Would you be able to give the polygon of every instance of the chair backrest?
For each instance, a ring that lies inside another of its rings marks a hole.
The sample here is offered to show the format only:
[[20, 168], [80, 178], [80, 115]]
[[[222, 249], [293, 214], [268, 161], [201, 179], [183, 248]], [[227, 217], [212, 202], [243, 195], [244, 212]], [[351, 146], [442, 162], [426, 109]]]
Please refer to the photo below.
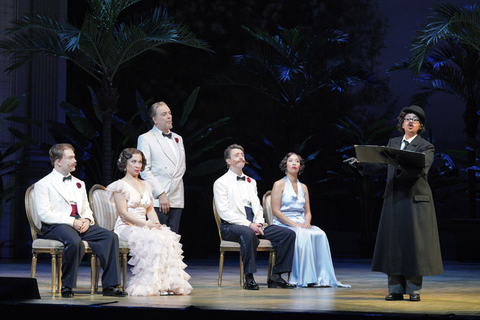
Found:
[[42, 234], [41, 230], [42, 224], [38, 215], [35, 204], [34, 199], [34, 183], [26, 190], [25, 197], [25, 206], [27, 218], [30, 226], [31, 236], [32, 234], [32, 240], [36, 240], [38, 238], [38, 234]]
[[271, 189], [264, 194], [262, 201], [264, 213], [264, 218], [266, 223], [269, 225], [273, 224], [274, 217], [273, 216], [271, 204]]
[[97, 225], [108, 230], [113, 231], [116, 221], [118, 217], [118, 213], [114, 203], [108, 199], [104, 186], [99, 184], [95, 184], [89, 191], [89, 199], [90, 205], [92, 209], [94, 218]]
[[215, 199], [213, 199], [213, 210], [215, 219], [217, 226], [219, 237], [220, 241], [222, 241], [222, 238], [220, 229], [221, 221], [217, 211], [215, 203]]

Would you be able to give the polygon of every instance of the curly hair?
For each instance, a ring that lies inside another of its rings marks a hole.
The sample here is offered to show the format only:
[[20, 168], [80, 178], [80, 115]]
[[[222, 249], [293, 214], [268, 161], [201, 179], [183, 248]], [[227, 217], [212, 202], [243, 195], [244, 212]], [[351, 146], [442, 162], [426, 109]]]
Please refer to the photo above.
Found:
[[284, 173], [286, 173], [287, 165], [288, 160], [290, 156], [295, 155], [298, 157], [300, 162], [299, 175], [303, 172], [305, 168], [304, 159], [299, 155], [293, 152], [289, 152], [282, 160], [279, 165], [280, 170]]
[[126, 170], [127, 162], [130, 158], [131, 159], [134, 154], [140, 154], [142, 158], [142, 165], [141, 170], [142, 172], [145, 168], [147, 162], [145, 157], [142, 151], [139, 150], [134, 148], [125, 148], [121, 153], [118, 159], [117, 164], [118, 167], [122, 172]]
[[[401, 112], [397, 118], [398, 122], [397, 124], [397, 128], [401, 134], [405, 134], [405, 130], [403, 128], [404, 119], [407, 114], [406, 112]], [[425, 126], [420, 119], [420, 126], [418, 131], [417, 134], [420, 135], [425, 131]]]

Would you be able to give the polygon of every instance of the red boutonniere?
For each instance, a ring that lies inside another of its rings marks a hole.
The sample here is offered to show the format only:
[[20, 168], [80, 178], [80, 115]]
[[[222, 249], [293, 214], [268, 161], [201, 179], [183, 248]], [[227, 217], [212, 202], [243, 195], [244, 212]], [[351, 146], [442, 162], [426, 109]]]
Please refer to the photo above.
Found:
[[179, 139], [177, 138], [175, 138], [176, 143], [180, 142], [179, 141]]
[[246, 179], [250, 184], [251, 180], [248, 176]]
[[79, 188], [81, 188], [81, 184], [77, 182], [76, 184], [77, 188], [81, 189]]

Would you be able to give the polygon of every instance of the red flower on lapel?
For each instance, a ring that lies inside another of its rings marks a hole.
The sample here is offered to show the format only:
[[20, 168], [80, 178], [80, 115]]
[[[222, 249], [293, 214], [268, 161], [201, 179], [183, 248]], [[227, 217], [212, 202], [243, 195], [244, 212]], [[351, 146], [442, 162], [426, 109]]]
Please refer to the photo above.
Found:
[[77, 188], [81, 189], [79, 188], [81, 188], [81, 184], [77, 182], [76, 184]]
[[251, 180], [250, 177], [247, 177], [246, 179], [250, 184]]
[[179, 139], [175, 137], [176, 144], [177, 143], [179, 142]]

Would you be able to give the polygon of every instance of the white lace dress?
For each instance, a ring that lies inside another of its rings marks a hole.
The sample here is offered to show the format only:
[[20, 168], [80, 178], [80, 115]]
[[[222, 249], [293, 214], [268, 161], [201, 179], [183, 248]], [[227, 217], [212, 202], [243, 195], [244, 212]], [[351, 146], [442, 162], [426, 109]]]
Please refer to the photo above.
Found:
[[[172, 292], [176, 294], [189, 294], [192, 288], [188, 281], [191, 277], [183, 270], [187, 267], [183, 260], [183, 252], [179, 234], [172, 232], [167, 226], [162, 226], [161, 230], [137, 226], [127, 223], [119, 216], [116, 222], [114, 230], [121, 240], [128, 241], [131, 257], [128, 263], [134, 266], [131, 270], [132, 274], [126, 289], [129, 296], [147, 296], [158, 295], [162, 292]], [[146, 221], [146, 209], [150, 206], [152, 190], [149, 183], [144, 183], [145, 189], [144, 194], [139, 194], [133, 187], [123, 180], [116, 180], [105, 189], [109, 198], [113, 203], [113, 195], [119, 191], [127, 200], [127, 211], [137, 218]]]

